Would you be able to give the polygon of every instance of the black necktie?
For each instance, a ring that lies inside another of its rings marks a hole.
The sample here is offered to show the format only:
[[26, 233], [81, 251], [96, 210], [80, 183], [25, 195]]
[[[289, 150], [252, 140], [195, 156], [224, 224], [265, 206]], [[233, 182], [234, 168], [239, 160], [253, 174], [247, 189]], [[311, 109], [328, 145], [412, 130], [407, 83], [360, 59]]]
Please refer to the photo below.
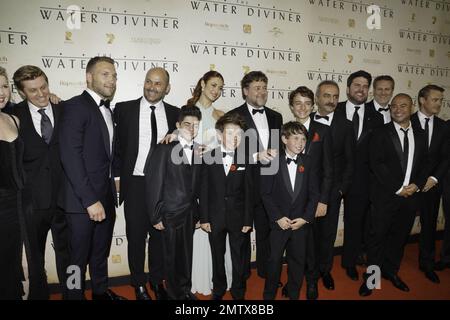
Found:
[[110, 102], [109, 100], [105, 100], [104, 99], [100, 100], [100, 102], [99, 107], [104, 106], [109, 109], [110, 107]]
[[193, 150], [193, 145], [194, 144], [190, 145], [187, 144], [183, 146], [184, 149], [188, 149]]
[[356, 140], [358, 140], [359, 126], [359, 116], [358, 111], [360, 107], [361, 106], [354, 106], [355, 110], [352, 119], [353, 125], [355, 133]]
[[406, 173], [408, 161], [409, 147], [408, 130], [410, 129], [406, 129], [400, 128], [400, 130], [404, 133], [403, 146], [403, 157], [402, 161], [404, 172], [405, 175]]
[[228, 154], [228, 156], [233, 157], [234, 156], [234, 152], [222, 152], [223, 158], [225, 158]]
[[292, 162], [294, 162], [296, 165], [298, 162], [298, 160], [297, 159], [293, 159], [288, 157], [286, 160], [286, 161], [288, 165]]
[[329, 116], [327, 115], [323, 116], [316, 114], [315, 117], [316, 120], [322, 119], [326, 119], [324, 120], [329, 121]]
[[255, 115], [257, 113], [263, 114], [264, 112], [264, 108], [256, 109], [255, 108], [252, 110], [252, 114]]
[[430, 144], [429, 137], [429, 122], [430, 118], [425, 118], [425, 133], [427, 144], [428, 149]]
[[52, 136], [53, 128], [52, 124], [49, 117], [47, 116], [45, 112], [45, 108], [41, 109], [37, 111], [41, 114], [41, 121], [40, 125], [41, 127], [41, 133], [42, 137], [47, 144], [49, 144]]
[[153, 148], [156, 146], [157, 136], [157, 127], [155, 111], [155, 106], [150, 106], [151, 110], [151, 135], [152, 133], [151, 140], [151, 148]]
[[380, 107], [379, 109], [378, 107], [378, 112], [382, 112], [382, 111], [386, 112], [389, 111], [389, 107], [384, 108]]

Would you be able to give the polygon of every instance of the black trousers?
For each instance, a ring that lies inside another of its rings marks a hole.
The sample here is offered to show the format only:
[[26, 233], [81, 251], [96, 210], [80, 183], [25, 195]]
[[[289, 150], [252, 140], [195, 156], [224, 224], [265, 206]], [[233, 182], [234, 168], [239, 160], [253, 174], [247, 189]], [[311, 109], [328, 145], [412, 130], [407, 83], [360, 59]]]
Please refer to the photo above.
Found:
[[270, 228], [268, 216], [266, 211], [261, 201], [255, 206], [254, 217], [255, 236], [256, 244], [256, 262], [257, 272], [260, 277], [266, 278], [267, 274], [267, 266], [271, 251], [270, 246]]
[[[106, 219], [100, 222], [91, 221], [87, 213], [66, 213], [66, 217], [69, 225], [71, 250], [70, 265], [79, 266], [82, 286], [68, 289], [68, 298], [75, 300], [84, 299], [85, 279], [86, 270], [88, 264], [91, 281], [91, 285], [93, 294], [103, 294], [108, 288], [108, 260], [112, 239], [115, 220], [115, 209], [111, 195], [111, 200], [101, 204], [105, 207]], [[69, 286], [71, 282], [69, 278]]]
[[418, 209], [418, 194], [414, 194], [412, 197], [405, 198], [395, 195], [392, 196], [386, 201], [374, 203], [373, 209], [370, 213], [371, 229], [369, 237], [367, 257], [369, 265], [378, 265], [383, 272], [394, 275], [398, 273], [406, 244]]
[[266, 301], [275, 299], [281, 274], [283, 254], [286, 249], [286, 259], [288, 266], [288, 280], [287, 287], [289, 299], [298, 300], [304, 274], [306, 255], [306, 241], [310, 225], [305, 225], [296, 231], [290, 230], [272, 229], [270, 233], [270, 241], [271, 251], [270, 258], [268, 263], [267, 276], [264, 289], [263, 297]]
[[344, 268], [355, 267], [358, 255], [361, 253], [365, 239], [364, 234], [369, 231], [364, 229], [367, 225], [368, 214], [370, 207], [370, 203], [368, 194], [357, 194], [349, 193], [344, 199], [344, 238], [342, 260], [342, 265]]
[[419, 266], [422, 270], [429, 271], [434, 270], [435, 257], [436, 253], [435, 247], [436, 235], [437, 219], [439, 211], [440, 199], [442, 194], [441, 189], [436, 186], [431, 189], [427, 192], [420, 193], [420, 215], [421, 229], [419, 237]]
[[[149, 281], [154, 285], [162, 283], [164, 278], [164, 264], [162, 238], [162, 233], [151, 226], [150, 219], [145, 206], [146, 193], [145, 186], [145, 178], [134, 176], [129, 179], [129, 184], [126, 197], [124, 200], [124, 212], [126, 223], [126, 231], [128, 246], [128, 260], [131, 276], [131, 283], [134, 287], [143, 286]], [[148, 259], [149, 273], [148, 277], [144, 270], [146, 254], [146, 245], [148, 252]], [[150, 235], [147, 247], [147, 236]]]
[[177, 226], [173, 226], [165, 224], [165, 228], [162, 232], [163, 239], [164, 261], [164, 265], [166, 273], [166, 280], [167, 292], [171, 300], [183, 300], [185, 295], [191, 292], [192, 257], [193, 243], [193, 231], [194, 229], [192, 212], [187, 212], [183, 223]]
[[334, 249], [334, 245], [337, 233], [339, 213], [342, 197], [337, 189], [333, 189], [330, 195], [330, 199], [328, 203], [327, 212], [324, 217], [316, 218], [310, 229], [307, 240], [306, 263], [306, 271], [305, 275], [308, 283], [317, 282], [320, 274], [332, 272], [331, 271], [333, 265]]
[[450, 177], [448, 177], [447, 182], [444, 186], [443, 197], [443, 208], [445, 219], [445, 226], [443, 232], [443, 241], [440, 256], [441, 261], [445, 263], [450, 263]]
[[225, 293], [227, 288], [227, 283], [224, 258], [226, 247], [226, 235], [229, 235], [230, 250], [232, 265], [232, 283], [230, 291], [233, 298], [239, 300], [244, 299], [246, 288], [246, 267], [248, 264], [246, 252], [250, 246], [250, 233], [244, 233], [240, 230], [231, 230], [225, 227], [220, 227], [213, 225], [211, 225], [212, 232], [208, 234], [211, 248], [213, 267], [213, 293], [222, 297]]

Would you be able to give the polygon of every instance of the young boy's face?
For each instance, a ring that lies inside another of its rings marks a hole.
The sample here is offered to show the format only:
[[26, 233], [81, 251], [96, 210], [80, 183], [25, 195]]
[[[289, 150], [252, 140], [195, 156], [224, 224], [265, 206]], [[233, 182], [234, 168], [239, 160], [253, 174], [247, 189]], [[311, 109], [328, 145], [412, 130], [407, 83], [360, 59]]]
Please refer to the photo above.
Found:
[[239, 125], [229, 123], [224, 126], [224, 129], [222, 133], [220, 133], [219, 140], [223, 142], [222, 143], [226, 150], [235, 150], [239, 145], [241, 141], [242, 130]]
[[282, 136], [282, 141], [286, 147], [286, 151], [288, 151], [292, 154], [299, 154], [304, 150], [306, 143], [306, 138], [304, 134], [303, 133], [299, 133], [297, 134], [293, 134], [288, 137], [284, 136]]
[[176, 125], [179, 130], [179, 133], [185, 140], [190, 141], [194, 139], [197, 136], [199, 127], [199, 121], [197, 117], [193, 116], [186, 116], [181, 122], [177, 122]]

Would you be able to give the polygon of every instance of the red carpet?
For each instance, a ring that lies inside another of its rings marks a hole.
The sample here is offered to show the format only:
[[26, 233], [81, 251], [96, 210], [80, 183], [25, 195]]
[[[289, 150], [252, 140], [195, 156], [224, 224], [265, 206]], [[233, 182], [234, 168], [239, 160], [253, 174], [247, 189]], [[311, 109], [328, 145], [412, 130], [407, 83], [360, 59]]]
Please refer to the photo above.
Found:
[[[335, 256], [332, 275], [335, 281], [336, 290], [330, 291], [325, 289], [319, 280], [319, 299], [328, 300], [450, 300], [450, 269], [446, 269], [437, 273], [440, 278], [441, 284], [435, 284], [425, 278], [424, 274], [418, 269], [418, 243], [407, 244], [399, 275], [410, 288], [410, 292], [403, 292], [395, 288], [388, 280], [381, 279], [381, 290], [374, 290], [373, 294], [369, 297], [363, 298], [358, 295], [358, 291], [361, 281], [356, 282], [351, 280], [346, 276], [345, 271], [340, 265], [341, 261], [341, 256]], [[246, 299], [251, 300], [261, 300], [262, 296], [264, 281], [256, 275], [256, 270], [252, 270], [252, 274], [247, 283], [247, 290]], [[134, 299], [134, 289], [130, 286], [122, 286], [112, 288], [115, 292], [132, 300]], [[282, 274], [281, 280], [284, 284], [287, 280], [286, 269], [284, 266]], [[300, 296], [301, 301], [306, 299], [305, 286], [304, 284]], [[210, 297], [197, 294], [197, 297], [202, 300], [211, 298]], [[224, 299], [228, 300], [231, 299], [231, 295], [227, 292]], [[51, 297], [53, 299], [60, 299], [61, 295], [56, 294]], [[286, 299], [281, 296], [281, 290], [279, 290], [277, 299]], [[437, 252], [439, 252], [441, 241], [437, 241]], [[362, 267], [357, 267], [360, 274], [364, 271]], [[89, 290], [87, 293], [88, 300], [92, 296]]]

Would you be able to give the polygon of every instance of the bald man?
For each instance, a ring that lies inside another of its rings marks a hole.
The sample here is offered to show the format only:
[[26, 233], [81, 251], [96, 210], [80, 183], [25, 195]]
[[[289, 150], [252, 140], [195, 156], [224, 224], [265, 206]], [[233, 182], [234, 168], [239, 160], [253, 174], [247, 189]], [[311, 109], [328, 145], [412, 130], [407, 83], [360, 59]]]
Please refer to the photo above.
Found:
[[[114, 111], [114, 120], [116, 125], [115, 176], [120, 178], [119, 186], [120, 194], [120, 205], [123, 201], [126, 224], [126, 232], [128, 243], [128, 259], [131, 276], [131, 283], [135, 290], [137, 300], [151, 300], [145, 284], [149, 281], [158, 301], [167, 299], [167, 294], [163, 284], [164, 274], [162, 237], [161, 232], [152, 227], [148, 215], [145, 210], [145, 195], [153, 191], [145, 189], [145, 176], [152, 168], [148, 167], [149, 160], [157, 144], [170, 132], [175, 130], [178, 117], [179, 109], [164, 102], [164, 98], [170, 91], [170, 78], [168, 72], [162, 68], [152, 68], [146, 73], [143, 89], [143, 96], [135, 100], [118, 103]], [[151, 235], [148, 242], [148, 254], [149, 276], [144, 273], [145, 256], [145, 250], [147, 235]]]
[[[401, 93], [395, 96], [390, 107], [392, 122], [376, 129], [370, 143], [369, 156], [369, 163], [372, 174], [370, 181], [371, 185], [371, 199], [373, 206], [370, 218], [370, 233], [368, 241], [368, 265], [375, 265], [381, 268], [382, 276], [390, 281], [397, 289], [408, 292], [409, 288], [398, 275], [405, 245], [414, 222], [416, 212], [419, 206], [419, 192], [425, 185], [429, 172], [429, 162], [427, 158], [426, 142], [425, 135], [419, 130], [414, 129], [410, 121], [413, 107], [413, 102], [409, 95]], [[359, 292], [361, 296], [371, 295], [372, 290], [366, 282], [369, 275], [366, 273]]]

